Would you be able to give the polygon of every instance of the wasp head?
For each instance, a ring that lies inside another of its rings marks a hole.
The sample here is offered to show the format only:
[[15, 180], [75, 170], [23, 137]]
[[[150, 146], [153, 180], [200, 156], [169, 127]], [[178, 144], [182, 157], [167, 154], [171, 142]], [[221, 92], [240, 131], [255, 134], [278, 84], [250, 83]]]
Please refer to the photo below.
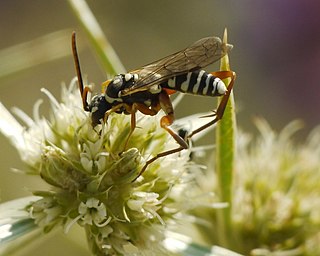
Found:
[[92, 126], [94, 127], [104, 121], [106, 112], [112, 108], [112, 104], [108, 103], [106, 100], [104, 95], [102, 94], [98, 94], [100, 95], [95, 95], [92, 99], [88, 107], [90, 112], [91, 112]]

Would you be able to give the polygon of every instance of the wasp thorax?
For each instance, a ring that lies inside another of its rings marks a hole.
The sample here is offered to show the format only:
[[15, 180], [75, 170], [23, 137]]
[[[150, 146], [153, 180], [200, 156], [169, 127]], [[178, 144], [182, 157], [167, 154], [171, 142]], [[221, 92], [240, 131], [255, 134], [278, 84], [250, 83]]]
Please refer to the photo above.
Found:
[[121, 91], [122, 91], [131, 87], [135, 84], [138, 79], [138, 75], [136, 74], [127, 73], [125, 74], [120, 74], [114, 77], [114, 78], [108, 85], [106, 91], [107, 99], [110, 103], [113, 99], [113, 101], [116, 99], [120, 99], [122, 95], [121, 96]]
[[124, 75], [125, 81], [127, 82], [131, 81], [132, 85], [133, 84], [138, 80], [138, 74], [134, 74], [128, 73]]
[[132, 79], [133, 75], [129, 73], [128, 73], [124, 75], [125, 79], [126, 82], [130, 81]]
[[111, 98], [118, 98], [119, 92], [124, 89], [125, 83], [125, 76], [121, 74], [120, 74], [116, 76], [115, 76], [113, 80], [109, 83], [106, 89], [106, 95]]

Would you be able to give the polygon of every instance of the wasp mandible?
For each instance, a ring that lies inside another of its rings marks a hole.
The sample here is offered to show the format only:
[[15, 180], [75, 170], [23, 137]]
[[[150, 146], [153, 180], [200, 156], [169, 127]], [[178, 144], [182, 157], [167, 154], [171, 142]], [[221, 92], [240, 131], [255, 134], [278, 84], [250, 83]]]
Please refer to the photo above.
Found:
[[[214, 124], [222, 118], [235, 80], [235, 73], [231, 71], [221, 71], [209, 73], [201, 69], [217, 61], [227, 54], [232, 49], [232, 45], [223, 43], [221, 39], [217, 37], [207, 37], [197, 41], [185, 49], [175, 53], [137, 69], [124, 74], [118, 74], [112, 79], [106, 81], [102, 84], [106, 92], [94, 96], [88, 104], [87, 95], [90, 90], [88, 86], [84, 88], [76, 45], [76, 35], [73, 31], [72, 38], [72, 47], [75, 65], [78, 78], [78, 82], [84, 110], [91, 113], [92, 124], [94, 127], [99, 124], [106, 121], [109, 115], [114, 112], [127, 114], [131, 114], [131, 130], [125, 145], [126, 145], [136, 126], [136, 118], [135, 113], [139, 111], [144, 114], [152, 116], [155, 115], [162, 109], [165, 114], [160, 121], [160, 125], [173, 137], [180, 147], [172, 150], [165, 151], [150, 159], [142, 169], [140, 175], [144, 172], [147, 166], [154, 161], [159, 158], [188, 148], [187, 140], [197, 133]], [[223, 96], [218, 108], [211, 114], [206, 117], [214, 117], [214, 119], [189, 134], [186, 139], [179, 136], [177, 132], [170, 127], [173, 123], [175, 119], [173, 106], [169, 96], [177, 91], [190, 94], [215, 97], [216, 96]], [[221, 79], [232, 78], [227, 88]]]

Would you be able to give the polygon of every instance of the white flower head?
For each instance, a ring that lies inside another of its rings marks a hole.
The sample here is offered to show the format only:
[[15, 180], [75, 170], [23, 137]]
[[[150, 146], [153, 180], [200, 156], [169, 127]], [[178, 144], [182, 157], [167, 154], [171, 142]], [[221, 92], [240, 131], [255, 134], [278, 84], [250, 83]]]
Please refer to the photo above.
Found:
[[[140, 254], [148, 255], [156, 253], [167, 255], [161, 242], [164, 237], [164, 229], [169, 228], [168, 223], [175, 223], [181, 211], [186, 212], [193, 207], [192, 201], [197, 195], [190, 196], [193, 186], [196, 193], [200, 191], [193, 177], [202, 170], [190, 161], [190, 151], [186, 150], [166, 156], [148, 165], [146, 171], [137, 179], [140, 172], [147, 160], [166, 150], [179, 147], [175, 141], [159, 124], [161, 114], [154, 116], [147, 116], [137, 113], [137, 126], [125, 147], [127, 137], [131, 129], [130, 116], [114, 113], [109, 116], [107, 123], [92, 127], [90, 115], [82, 109], [82, 103], [75, 79], [68, 88], [63, 87], [62, 99], [60, 103], [47, 90], [41, 89], [51, 102], [50, 118], [42, 117], [39, 112], [40, 103], [36, 104], [33, 120], [21, 111], [15, 111], [25, 124], [21, 125], [1, 104], [0, 131], [10, 139], [33, 174], [37, 174], [53, 187], [49, 192], [39, 191], [33, 193], [43, 198], [29, 205], [29, 210], [36, 223], [47, 231], [58, 225], [63, 225], [66, 232], [76, 223], [84, 227], [90, 242], [90, 247], [94, 254]], [[11, 130], [6, 129], [10, 126]]]
[[[296, 143], [292, 138], [294, 133], [301, 128], [301, 123], [297, 121], [290, 123], [279, 133], [274, 132], [265, 120], [258, 119], [256, 122], [261, 134], [257, 139], [252, 141], [246, 136], [239, 136], [239, 156], [237, 160], [237, 172], [235, 178], [236, 183], [234, 188], [233, 211], [234, 221], [240, 235], [237, 239], [246, 241], [250, 236], [251, 248], [257, 248], [250, 252], [254, 255], [319, 255], [320, 205], [320, 192], [319, 188], [320, 172], [320, 129], [315, 129], [303, 144]], [[243, 244], [244, 251], [249, 250], [245, 242]]]

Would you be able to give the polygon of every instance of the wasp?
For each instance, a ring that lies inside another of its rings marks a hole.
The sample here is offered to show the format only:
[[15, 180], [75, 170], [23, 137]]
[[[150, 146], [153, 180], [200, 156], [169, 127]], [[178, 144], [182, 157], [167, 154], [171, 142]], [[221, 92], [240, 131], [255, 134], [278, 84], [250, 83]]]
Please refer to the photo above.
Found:
[[[232, 45], [223, 43], [221, 39], [217, 37], [207, 37], [199, 40], [183, 50], [177, 52], [168, 56], [125, 74], [118, 74], [112, 79], [108, 80], [103, 83], [104, 93], [95, 95], [88, 104], [87, 95], [91, 88], [83, 85], [79, 59], [76, 46], [76, 35], [73, 31], [72, 38], [72, 47], [79, 88], [82, 99], [83, 109], [91, 113], [91, 118], [93, 127], [107, 120], [108, 116], [112, 113], [122, 113], [131, 115], [131, 130], [125, 145], [126, 145], [136, 126], [136, 118], [135, 113], [138, 111], [146, 115], [152, 116], [163, 110], [165, 114], [160, 120], [160, 124], [175, 140], [179, 144], [178, 148], [166, 151], [161, 153], [147, 161], [145, 165], [140, 172], [139, 176], [144, 172], [149, 164], [159, 158], [188, 148], [188, 140], [194, 135], [214, 124], [222, 118], [235, 80], [235, 73], [231, 71], [222, 71], [207, 73], [203, 68], [217, 61], [227, 54], [232, 49]], [[183, 138], [171, 127], [175, 119], [173, 106], [169, 96], [177, 91], [184, 93], [213, 97], [218, 96], [223, 96], [217, 109], [210, 115], [205, 117], [215, 117], [210, 122], [193, 131], [188, 135]], [[222, 79], [231, 78], [227, 89]]]

